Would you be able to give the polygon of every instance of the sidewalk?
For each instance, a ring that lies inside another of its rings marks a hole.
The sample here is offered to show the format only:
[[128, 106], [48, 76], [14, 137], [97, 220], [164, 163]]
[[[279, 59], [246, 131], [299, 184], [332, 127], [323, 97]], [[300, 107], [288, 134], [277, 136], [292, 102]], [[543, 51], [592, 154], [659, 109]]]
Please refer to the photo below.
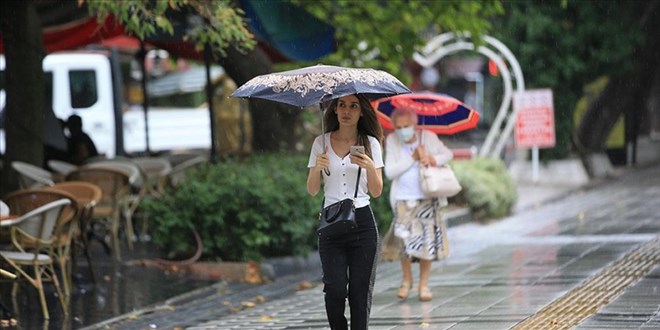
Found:
[[[397, 263], [379, 263], [373, 303], [370, 329], [509, 329], [524, 320], [530, 324], [522, 328], [559, 328], [571, 321], [563, 319], [569, 315], [582, 320], [577, 329], [660, 329], [660, 280], [660, 240], [660, 164], [645, 167], [627, 169], [617, 178], [603, 180], [584, 189], [568, 186], [552, 186], [548, 190], [538, 185], [520, 185], [520, 201], [513, 216], [489, 224], [465, 223], [450, 228], [449, 236], [452, 252], [447, 260], [434, 263], [430, 282], [434, 296], [433, 301], [421, 303], [413, 290], [409, 299], [400, 302], [395, 297], [400, 281], [400, 271]], [[245, 284], [218, 284], [169, 301], [131, 317], [120, 317], [88, 328], [98, 329], [326, 329], [326, 323], [319, 272], [312, 257], [297, 274], [276, 279], [274, 283], [258, 286], [249, 286]], [[305, 281], [311, 281], [313, 288], [297, 291]], [[569, 303], [560, 303], [562, 297], [571, 299]]]

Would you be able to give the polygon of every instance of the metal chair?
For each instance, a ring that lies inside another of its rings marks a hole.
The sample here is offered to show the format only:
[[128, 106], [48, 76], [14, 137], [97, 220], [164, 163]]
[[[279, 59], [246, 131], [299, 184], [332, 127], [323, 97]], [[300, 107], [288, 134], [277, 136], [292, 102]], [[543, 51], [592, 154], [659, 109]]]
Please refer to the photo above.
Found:
[[207, 158], [200, 156], [195, 156], [176, 165], [172, 167], [172, 169], [168, 175], [166, 180], [168, 185], [175, 188], [184, 180], [189, 171], [207, 162]]
[[98, 222], [105, 225], [109, 225], [114, 253], [117, 260], [121, 260], [121, 254], [119, 240], [120, 221], [122, 209], [122, 204], [130, 189], [129, 178], [124, 172], [109, 168], [104, 168], [82, 167], [66, 175], [66, 181], [82, 181], [94, 184], [100, 188], [103, 194], [101, 200], [94, 206], [92, 214], [91, 229], [94, 230], [94, 224]]
[[[38, 290], [41, 305], [44, 318], [49, 320], [49, 314], [44, 291], [43, 281], [45, 280], [53, 282], [57, 291], [59, 300], [64, 313], [68, 315], [68, 309], [65, 297], [60, 287], [58, 278], [53, 266], [55, 261], [50, 254], [40, 253], [46, 249], [52, 249], [51, 245], [54, 239], [54, 229], [57, 221], [64, 209], [71, 201], [67, 199], [63, 199], [46, 204], [20, 216], [18, 222], [10, 228], [12, 241], [15, 251], [4, 250], [0, 252], [0, 257], [16, 271], [18, 279], [24, 278]], [[30, 250], [21, 243], [26, 241], [33, 241], [37, 246]], [[17, 289], [16, 281], [11, 294], [16, 295]], [[31, 268], [31, 273], [27, 270]]]
[[10, 210], [8, 205], [3, 201], [0, 200], [0, 216], [5, 216], [9, 215]]
[[121, 201], [121, 206], [122, 214], [126, 221], [126, 236], [129, 249], [133, 250], [133, 242], [136, 238], [133, 222], [133, 216], [146, 192], [146, 176], [139, 166], [131, 160], [123, 158], [117, 158], [112, 160], [98, 161], [84, 166], [86, 167], [97, 168], [107, 168], [117, 170], [123, 172], [129, 176], [129, 183], [131, 188]]
[[[11, 210], [16, 214], [24, 214], [52, 202], [63, 199], [70, 200], [70, 205], [64, 207], [58, 219], [57, 217], [53, 233], [53, 239], [47, 252], [58, 262], [66, 296], [70, 296], [71, 290], [71, 246], [72, 238], [77, 235], [78, 231], [77, 216], [77, 204], [75, 196], [67, 192], [42, 188], [38, 189], [26, 189], [13, 192], [7, 195], [5, 199]], [[21, 243], [23, 247], [38, 249], [38, 242], [23, 237]], [[35, 232], [36, 230], [29, 229]]]
[[165, 183], [167, 176], [172, 170], [172, 166], [168, 160], [164, 158], [154, 157], [142, 157], [138, 158], [134, 158], [133, 162], [137, 164], [146, 176], [146, 180], [145, 185], [147, 194], [156, 197], [161, 196], [165, 187]]
[[24, 189], [36, 188], [53, 185], [54, 181], [53, 177], [51, 173], [41, 168], [31, 164], [23, 162], [17, 161], [13, 161], [11, 165], [14, 170], [19, 174], [18, 178], [20, 187]]
[[[89, 222], [91, 221], [95, 206], [101, 201], [103, 194], [100, 188], [94, 184], [88, 182], [78, 181], [71, 181], [58, 183], [51, 187], [45, 188], [46, 190], [61, 191], [71, 194], [76, 199], [77, 207], [77, 222], [78, 226], [77, 231], [72, 238], [74, 241], [82, 244], [83, 251], [85, 254], [93, 282], [97, 283], [96, 277], [91, 256], [90, 245], [89, 238], [93, 236]], [[73, 265], [75, 265], [75, 253], [71, 252]], [[75, 247], [75, 243], [71, 246]]]
[[57, 160], [48, 160], [47, 163], [48, 167], [52, 169], [54, 171], [62, 175], [65, 175], [71, 172], [76, 169], [77, 169], [78, 166], [74, 164], [63, 161]]
[[[9, 212], [10, 212], [8, 205], [4, 202], [0, 200], [0, 218], [3, 218], [9, 216]], [[16, 278], [15, 274], [7, 270], [0, 267], [0, 279], [6, 278], [12, 280]], [[0, 312], [4, 314], [6, 310], [2, 303], [2, 300], [0, 300]], [[1, 234], [0, 236], [0, 241], [1, 239]]]

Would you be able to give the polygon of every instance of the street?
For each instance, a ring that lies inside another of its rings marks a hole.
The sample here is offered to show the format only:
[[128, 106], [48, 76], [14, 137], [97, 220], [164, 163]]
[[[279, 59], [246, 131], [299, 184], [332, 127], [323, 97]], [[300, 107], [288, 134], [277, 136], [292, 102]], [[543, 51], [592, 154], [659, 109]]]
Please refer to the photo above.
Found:
[[[615, 178], [609, 178], [585, 188], [570, 191], [546, 204], [528, 207], [507, 218], [486, 223], [468, 223], [449, 228], [451, 254], [447, 260], [434, 263], [430, 283], [434, 297], [431, 302], [419, 302], [415, 289], [407, 300], [401, 302], [395, 297], [401, 278], [399, 267], [396, 263], [379, 263], [373, 300], [370, 329], [509, 329], [515, 327], [522, 329], [660, 329], [660, 239], [660, 164], [640, 168], [626, 168]], [[137, 319], [122, 319], [90, 328], [137, 329], [151, 328], [164, 329], [183, 328], [194, 329], [327, 329], [324, 309], [322, 287], [317, 279], [310, 290], [295, 291], [291, 282], [274, 283], [251, 289], [241, 297], [250, 304], [228, 306], [241, 298], [235, 294], [220, 294], [202, 299], [190, 299], [169, 309], [165, 308]], [[521, 186], [521, 195], [527, 191]]]

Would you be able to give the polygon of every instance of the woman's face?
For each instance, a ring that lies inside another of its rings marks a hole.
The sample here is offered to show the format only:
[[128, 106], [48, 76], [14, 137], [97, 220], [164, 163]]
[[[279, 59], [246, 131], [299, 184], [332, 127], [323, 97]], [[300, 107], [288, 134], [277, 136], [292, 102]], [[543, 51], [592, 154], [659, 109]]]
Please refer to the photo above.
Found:
[[356, 125], [361, 115], [361, 109], [358, 98], [354, 95], [350, 95], [343, 97], [339, 98], [337, 103], [336, 112], [339, 123], [343, 125]]
[[403, 128], [412, 127], [414, 128], [415, 123], [411, 115], [403, 115], [402, 116], [398, 116], [394, 118], [393, 123], [395, 127], [395, 129], [399, 129]]

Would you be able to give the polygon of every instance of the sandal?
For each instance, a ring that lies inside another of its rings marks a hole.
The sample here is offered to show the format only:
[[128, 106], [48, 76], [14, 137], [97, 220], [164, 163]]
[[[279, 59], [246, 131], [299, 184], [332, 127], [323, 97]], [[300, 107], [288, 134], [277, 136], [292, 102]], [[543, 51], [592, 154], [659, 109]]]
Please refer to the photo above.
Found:
[[397, 294], [397, 297], [400, 299], [406, 299], [408, 296], [409, 292], [412, 287], [412, 283], [408, 282], [402, 282]]
[[424, 302], [433, 300], [432, 299], [432, 293], [428, 287], [426, 286], [419, 288], [419, 300]]

